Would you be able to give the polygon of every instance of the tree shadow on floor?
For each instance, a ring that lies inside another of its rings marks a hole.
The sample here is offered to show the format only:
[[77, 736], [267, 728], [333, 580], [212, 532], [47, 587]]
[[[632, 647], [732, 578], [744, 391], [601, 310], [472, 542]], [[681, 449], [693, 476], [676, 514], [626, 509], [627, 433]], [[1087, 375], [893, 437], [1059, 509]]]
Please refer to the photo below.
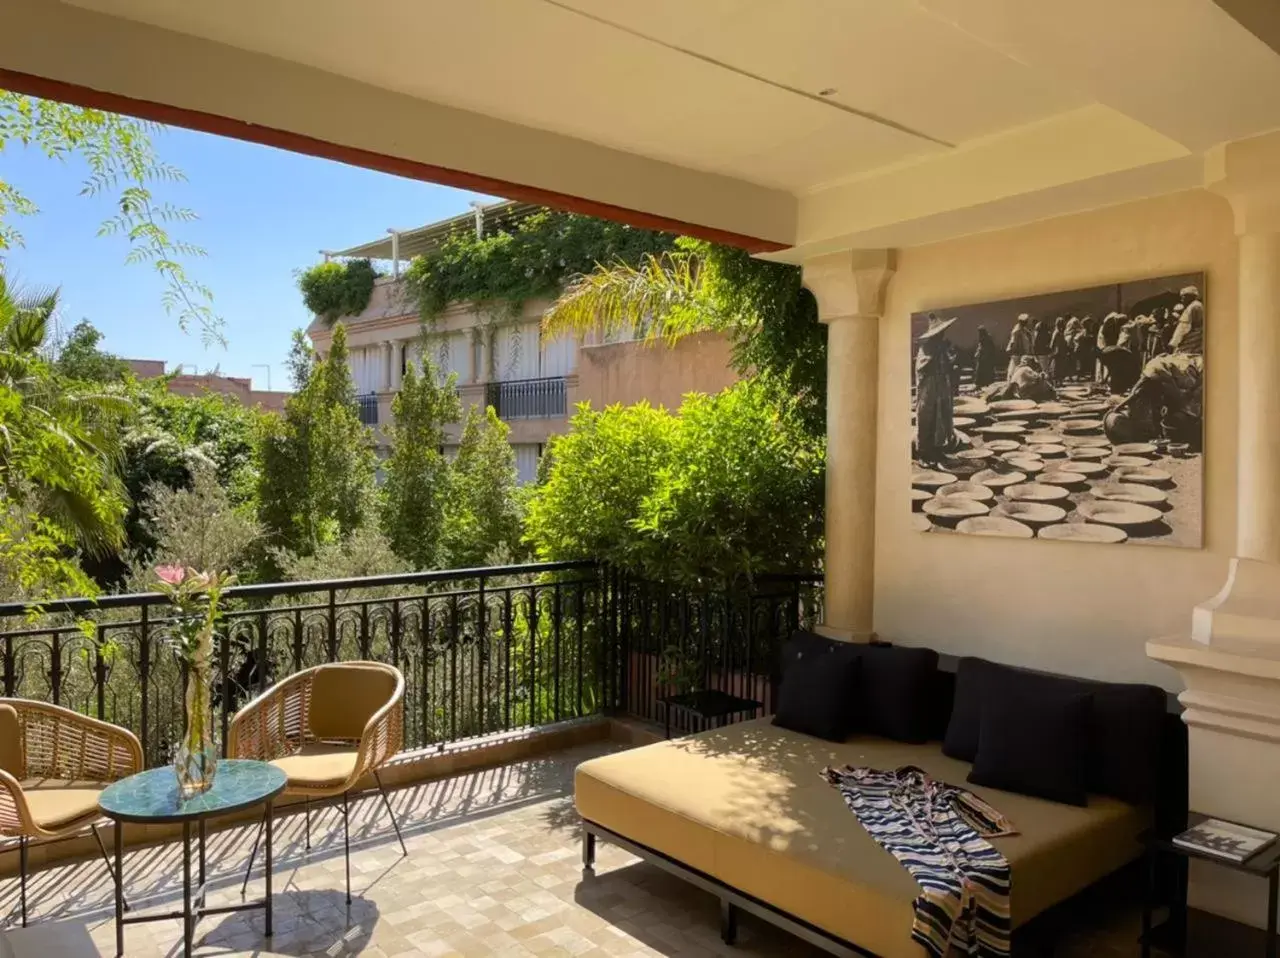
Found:
[[[274, 895], [273, 938], [265, 938], [265, 915], [260, 911], [234, 913], [219, 917], [216, 925], [211, 917], [196, 930], [195, 943], [207, 954], [237, 954], [298, 956], [332, 954], [360, 954], [368, 944], [380, 917], [377, 904], [369, 898], [354, 896], [349, 906], [341, 889], [306, 890], [291, 888]], [[181, 955], [181, 941], [168, 954]]]

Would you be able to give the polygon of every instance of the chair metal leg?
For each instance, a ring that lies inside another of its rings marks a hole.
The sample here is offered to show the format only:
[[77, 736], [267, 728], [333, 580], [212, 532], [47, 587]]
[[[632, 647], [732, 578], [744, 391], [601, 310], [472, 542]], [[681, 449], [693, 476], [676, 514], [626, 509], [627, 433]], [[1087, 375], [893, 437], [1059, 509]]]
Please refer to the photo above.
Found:
[[263, 835], [263, 831], [268, 819], [271, 814], [271, 804], [268, 803], [266, 812], [262, 821], [260, 821], [257, 833], [242, 885], [242, 899], [247, 895], [247, 886], [256, 857], [257, 852]]
[[349, 832], [349, 817], [348, 794], [344, 791], [343, 796], [344, 849], [345, 872], [346, 878], [346, 901], [349, 906], [351, 902], [350, 869]]
[[20, 840], [19, 854], [20, 858], [20, 900], [21, 922], [22, 927], [26, 928], [28, 924], [27, 907], [27, 883], [28, 861], [28, 840], [24, 835]]
[[[109, 855], [101, 838], [96, 824], [90, 826], [93, 835], [97, 843], [108, 871], [112, 879], [113, 883], [118, 883], [119, 881]], [[130, 911], [130, 906], [121, 889], [121, 895], [124, 911]], [[116, 828], [123, 827], [117, 823]]]
[[403, 856], [407, 857], [408, 854], [399, 825], [385, 789], [376, 770], [374, 770], [373, 774], [387, 811], [390, 817], [398, 839], [401, 845]]

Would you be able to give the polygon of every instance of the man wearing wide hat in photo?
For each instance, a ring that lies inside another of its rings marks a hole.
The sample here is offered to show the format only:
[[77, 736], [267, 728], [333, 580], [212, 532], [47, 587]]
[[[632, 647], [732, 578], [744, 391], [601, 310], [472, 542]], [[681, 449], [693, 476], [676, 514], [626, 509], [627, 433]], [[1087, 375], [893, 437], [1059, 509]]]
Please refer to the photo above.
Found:
[[918, 338], [918, 349], [915, 362], [916, 382], [916, 456], [922, 462], [937, 462], [956, 445], [953, 416], [953, 378], [955, 374], [951, 354], [951, 344], [943, 334], [957, 319], [941, 320], [930, 313], [928, 329]]

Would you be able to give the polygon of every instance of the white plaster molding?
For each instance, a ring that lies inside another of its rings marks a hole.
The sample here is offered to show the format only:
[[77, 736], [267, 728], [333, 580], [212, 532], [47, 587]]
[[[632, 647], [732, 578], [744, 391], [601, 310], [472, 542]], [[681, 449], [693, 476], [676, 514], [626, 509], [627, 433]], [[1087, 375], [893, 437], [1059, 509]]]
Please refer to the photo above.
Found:
[[1220, 145], [1207, 152], [1205, 159], [1205, 187], [1225, 197], [1232, 207], [1237, 235], [1280, 232], [1280, 130], [1248, 139]]
[[888, 284], [896, 269], [896, 254], [895, 250], [881, 249], [835, 253], [815, 258], [803, 264], [802, 283], [817, 299], [820, 321], [827, 324], [843, 318], [878, 318], [882, 316]]
[[1247, 558], [1232, 558], [1229, 562], [1227, 581], [1218, 593], [1195, 607], [1192, 616], [1191, 638], [1198, 643], [1223, 646], [1264, 644], [1280, 649], [1280, 566]]

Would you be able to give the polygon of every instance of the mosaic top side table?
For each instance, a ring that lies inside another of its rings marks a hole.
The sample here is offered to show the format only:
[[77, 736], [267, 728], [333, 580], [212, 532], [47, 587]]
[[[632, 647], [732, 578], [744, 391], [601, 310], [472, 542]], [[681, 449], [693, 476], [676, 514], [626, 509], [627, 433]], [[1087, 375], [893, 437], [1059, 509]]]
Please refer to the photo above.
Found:
[[[124, 928], [126, 924], [173, 919], [183, 919], [183, 956], [191, 956], [195, 926], [201, 916], [248, 910], [265, 910], [265, 936], [272, 936], [272, 808], [275, 797], [286, 788], [285, 772], [268, 763], [251, 760], [220, 760], [212, 788], [184, 801], [179, 797], [177, 777], [172, 767], [153, 768], [110, 785], [99, 798], [100, 811], [118, 825], [114, 829], [116, 942], [118, 958], [124, 955]], [[209, 818], [239, 811], [261, 804], [265, 804], [265, 896], [262, 900], [229, 906], [206, 907], [206, 823]], [[123, 906], [123, 831], [119, 823], [158, 824], [183, 824], [183, 910], [125, 917]], [[198, 830], [198, 888], [193, 896], [192, 879], [192, 826]]]

